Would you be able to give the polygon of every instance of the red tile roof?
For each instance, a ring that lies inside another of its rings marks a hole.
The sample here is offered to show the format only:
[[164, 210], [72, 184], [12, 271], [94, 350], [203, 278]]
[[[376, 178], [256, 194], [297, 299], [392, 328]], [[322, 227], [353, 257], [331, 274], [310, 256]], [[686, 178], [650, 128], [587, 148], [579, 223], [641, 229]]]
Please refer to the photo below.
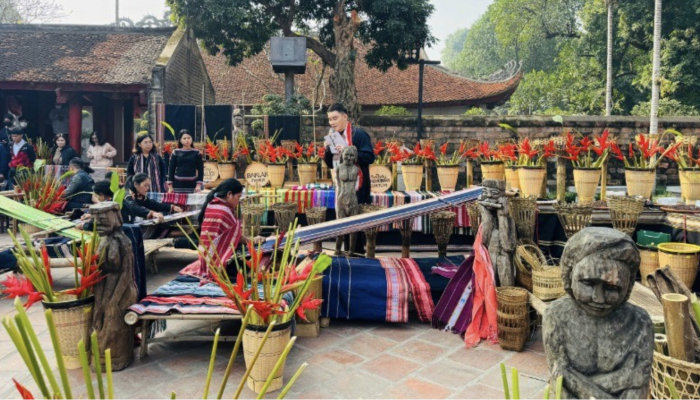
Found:
[[[228, 66], [225, 57], [220, 53], [216, 56], [211, 56], [203, 49], [202, 54], [216, 93], [217, 104], [252, 105], [260, 102], [263, 95], [273, 93], [284, 96], [284, 76], [273, 73], [270, 63], [265, 52], [247, 59], [235, 67]], [[423, 99], [425, 107], [434, 107], [456, 105], [470, 105], [493, 104], [505, 101], [510, 97], [519, 84], [522, 74], [518, 73], [507, 80], [496, 82], [479, 81], [460, 76], [441, 67], [425, 66]], [[416, 106], [418, 102], [418, 86], [419, 66], [413, 65], [402, 71], [393, 66], [385, 73], [367, 66], [363, 56], [358, 56], [356, 66], [356, 82], [358, 97], [362, 106], [374, 108], [384, 105]], [[295, 76], [295, 84], [306, 98], [312, 99], [315, 85], [314, 77], [318, 76], [316, 71], [320, 71], [320, 60], [310, 51], [306, 74]], [[328, 84], [329, 71], [327, 70], [320, 92], [325, 92], [324, 104], [330, 104], [332, 98]]]
[[103, 26], [51, 25], [16, 25], [0, 25], [0, 77], [0, 82], [32, 82], [55, 83], [100, 84], [147, 84], [151, 77], [151, 71], [175, 28], [120, 28]]

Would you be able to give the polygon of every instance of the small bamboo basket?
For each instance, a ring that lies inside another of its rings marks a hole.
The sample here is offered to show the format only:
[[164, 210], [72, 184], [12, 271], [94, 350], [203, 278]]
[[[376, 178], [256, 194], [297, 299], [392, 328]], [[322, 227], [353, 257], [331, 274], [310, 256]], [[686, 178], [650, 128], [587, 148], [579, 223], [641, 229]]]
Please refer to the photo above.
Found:
[[497, 303], [497, 325], [499, 344], [504, 350], [518, 351], [522, 351], [529, 337], [530, 326], [528, 303], [528, 293], [525, 289], [516, 287], [496, 287]]
[[532, 292], [533, 288], [532, 273], [533, 270], [539, 270], [543, 269], [547, 262], [546, 258], [542, 252], [537, 246], [530, 244], [524, 244], [517, 247], [515, 252], [514, 263], [516, 267], [516, 282], [529, 291]]
[[[275, 365], [281, 356], [291, 337], [291, 323], [284, 323], [274, 327], [268, 338], [267, 338], [247, 380], [248, 387], [256, 393], [260, 393], [266, 382], [269, 376], [273, 373]], [[261, 345], [265, 334], [265, 327], [253, 327], [249, 324], [243, 335], [243, 349], [246, 366], [250, 365], [256, 354], [257, 350]], [[283, 385], [284, 363], [275, 375], [268, 389], [270, 391], [281, 389]]]
[[249, 203], [251, 204], [241, 205], [241, 214], [243, 218], [243, 230], [245, 235], [252, 235], [251, 237], [259, 236], [261, 231], [261, 222], [265, 209], [264, 205], [255, 203]]
[[521, 193], [525, 196], [533, 196], [538, 197], [541, 195], [546, 176], [546, 168], [542, 167], [521, 167], [518, 173]]
[[225, 163], [218, 163], [219, 178], [222, 180], [231, 179], [229, 178], [234, 178], [235, 174], [235, 165], [232, 163], [229, 162]]
[[402, 171], [402, 175], [405, 187], [405, 191], [416, 191], [420, 190], [423, 178], [423, 164], [402, 164], [401, 167]]
[[673, 383], [681, 399], [700, 399], [700, 364], [684, 361], [670, 357], [656, 351], [654, 351], [652, 364], [651, 389], [650, 393], [652, 398], [657, 399], [671, 399], [671, 394], [668, 386], [664, 378], [669, 377]]
[[[373, 228], [369, 228], [364, 231], [366, 239], [366, 258], [374, 258], [376, 249], [376, 241], [379, 227], [375, 227]], [[383, 209], [386, 207], [372, 204], [360, 204], [360, 212], [363, 214], [375, 212]]]
[[643, 210], [644, 200], [639, 198], [620, 196], [609, 196], [607, 199], [607, 204], [610, 210], [610, 214], [613, 227], [631, 236], [634, 232], [639, 218]]
[[94, 295], [83, 299], [76, 299], [76, 295], [66, 295], [58, 302], [52, 303], [42, 302], [44, 309], [51, 309], [52, 311], [59, 343], [62, 350], [62, 358], [67, 369], [77, 369], [81, 368], [80, 357], [78, 349], [78, 344], [80, 340], [84, 341], [89, 360], [90, 354], [90, 332], [92, 332], [92, 317], [94, 305]]
[[283, 187], [285, 179], [286, 165], [284, 164], [267, 164], [268, 175], [271, 187], [278, 188]]
[[318, 166], [316, 163], [305, 163], [303, 164], [298, 164], [297, 167], [300, 185], [304, 186], [306, 185], [315, 183], [316, 179], [317, 172]]
[[520, 190], [519, 175], [519, 171], [518, 167], [514, 166], [510, 166], [505, 168], [506, 189], [509, 190]]
[[560, 222], [564, 229], [567, 238], [571, 238], [575, 234], [589, 225], [591, 221], [593, 208], [590, 204], [556, 204], [553, 206], [558, 216]]
[[[325, 222], [326, 218], [326, 214], [327, 208], [325, 207], [311, 207], [306, 209], [306, 215], [307, 221], [309, 225], [313, 225]], [[320, 253], [322, 250], [322, 242], [318, 241], [319, 242], [314, 242], [314, 251]]]
[[469, 218], [470, 224], [470, 230], [472, 235], [476, 235], [477, 232], [481, 223], [481, 211], [479, 205], [476, 201], [466, 203], [466, 206]]
[[679, 171], [679, 177], [681, 189], [681, 197], [685, 200], [686, 204], [695, 204], [697, 200], [700, 200], [700, 169], [694, 168], [689, 169], [684, 169]]
[[644, 247], [639, 247], [641, 261], [640, 265], [640, 269], [641, 281], [642, 285], [649, 287], [646, 277], [650, 274], [654, 273], [655, 270], [659, 268], [659, 253], [657, 249], [650, 248]]
[[678, 278], [691, 290], [697, 275], [698, 265], [700, 261], [700, 246], [683, 243], [663, 243], [658, 245], [658, 259], [660, 267], [669, 266]]
[[650, 198], [652, 194], [653, 189], [656, 179], [656, 170], [640, 169], [625, 169], [625, 177], [628, 196], [641, 196], [645, 198]]
[[537, 201], [536, 197], [523, 197], [521, 198], [513, 198], [509, 199], [510, 205], [510, 212], [515, 222], [518, 236], [521, 240], [532, 241], [534, 237], [534, 232], [536, 224], [537, 205]]
[[557, 299], [565, 294], [562, 277], [561, 276], [561, 267], [550, 267], [550, 268], [538, 270], [533, 270], [532, 274], [533, 282], [533, 295], [543, 301], [548, 301]]
[[433, 231], [438, 248], [438, 258], [444, 258], [447, 254], [447, 247], [449, 240], [454, 228], [456, 213], [451, 211], [440, 211], [430, 215], [430, 219]]
[[485, 180], [500, 180], [505, 181], [505, 166], [503, 162], [481, 162], [482, 179], [482, 183]]
[[459, 168], [458, 164], [453, 166], [437, 166], [437, 172], [438, 178], [440, 185], [442, 191], [455, 191], [459, 173]]
[[275, 223], [280, 232], [288, 230], [295, 217], [298, 210], [298, 203], [277, 203], [270, 206], [270, 207], [274, 213]]

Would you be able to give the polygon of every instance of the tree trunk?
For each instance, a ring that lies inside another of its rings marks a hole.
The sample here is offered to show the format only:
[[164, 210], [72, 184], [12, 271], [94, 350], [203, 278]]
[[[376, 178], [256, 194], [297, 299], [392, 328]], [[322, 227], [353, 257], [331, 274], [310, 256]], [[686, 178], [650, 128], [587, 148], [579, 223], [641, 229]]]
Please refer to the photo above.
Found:
[[612, 100], [613, 70], [613, 0], [607, 0], [607, 39], [607, 70], [606, 93], [606, 116], [611, 116]]
[[358, 101], [355, 83], [355, 61], [357, 54], [354, 44], [354, 38], [360, 24], [360, 21], [355, 10], [349, 19], [344, 10], [344, 1], [341, 1], [336, 8], [334, 18], [335, 52], [336, 57], [335, 64], [329, 80], [334, 102], [341, 103], [345, 106], [352, 121], [357, 121], [360, 115], [361, 107]]
[[661, 30], [662, 6], [662, 0], [655, 0], [654, 32], [653, 53], [652, 87], [652, 89], [650, 120], [650, 134], [654, 134], [658, 133], [658, 113], [660, 89], [660, 52]]

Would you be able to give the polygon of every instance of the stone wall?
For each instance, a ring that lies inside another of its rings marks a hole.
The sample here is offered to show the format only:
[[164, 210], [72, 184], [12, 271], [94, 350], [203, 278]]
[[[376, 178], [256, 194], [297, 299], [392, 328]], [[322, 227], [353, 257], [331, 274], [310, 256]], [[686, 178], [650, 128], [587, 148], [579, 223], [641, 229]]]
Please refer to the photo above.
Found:
[[[521, 137], [542, 138], [552, 137], [574, 129], [585, 135], [601, 133], [606, 127], [624, 146], [632, 140], [635, 134], [649, 132], [649, 118], [620, 116], [606, 117], [587, 116], [565, 117], [563, 126], [549, 117], [483, 117], [479, 116], [439, 117], [430, 116], [423, 119], [423, 138], [433, 139], [438, 145], [448, 141], [454, 146], [465, 139], [487, 140], [492, 143], [511, 138], [511, 133], [499, 127], [498, 123], [505, 123], [517, 129]], [[413, 145], [417, 139], [417, 121], [415, 117], [391, 117], [363, 116], [360, 125], [372, 135], [373, 141], [379, 139], [400, 138], [407, 144]], [[700, 136], [700, 117], [660, 118], [659, 132], [672, 128], [688, 135]], [[670, 185], [678, 185], [678, 176], [677, 167], [674, 163], [663, 160], [658, 167], [657, 178], [659, 186]], [[617, 160], [611, 160], [609, 168], [609, 185], [625, 185], [623, 164]], [[327, 120], [323, 116], [316, 119], [316, 128], [317, 140], [321, 140], [328, 132]], [[554, 162], [550, 162], [548, 180], [551, 185], [555, 185], [555, 171]], [[477, 182], [480, 178], [480, 170], [476, 166], [475, 171]], [[573, 174], [570, 170], [567, 176], [573, 185]], [[311, 119], [302, 119], [303, 123], [310, 125]], [[462, 186], [465, 181], [463, 176], [460, 180]], [[310, 134], [303, 139], [311, 140]]]

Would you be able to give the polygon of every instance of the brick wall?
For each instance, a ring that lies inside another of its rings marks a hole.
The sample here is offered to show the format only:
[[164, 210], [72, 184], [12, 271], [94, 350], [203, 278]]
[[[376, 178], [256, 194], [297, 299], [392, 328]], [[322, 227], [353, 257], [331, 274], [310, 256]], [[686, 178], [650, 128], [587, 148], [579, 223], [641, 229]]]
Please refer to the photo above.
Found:
[[[607, 117], [585, 116], [564, 118], [564, 127], [547, 117], [460, 117], [424, 117], [423, 122], [423, 138], [434, 139], [439, 145], [447, 141], [453, 144], [450, 149], [464, 139], [488, 140], [492, 143], [512, 137], [511, 133], [499, 127], [498, 123], [506, 123], [516, 128], [522, 137], [545, 138], [559, 135], [564, 131], [575, 129], [585, 135], [602, 132], [606, 127], [612, 135], [618, 137], [619, 143], [627, 145], [635, 134], [648, 132], [649, 118], [619, 116]], [[369, 132], [373, 140], [393, 138], [402, 138], [406, 144], [415, 144], [417, 137], [417, 121], [415, 117], [391, 117], [363, 116], [360, 124]], [[700, 136], [700, 118], [694, 117], [660, 118], [659, 132], [672, 128], [688, 135]], [[663, 161], [658, 165], [657, 180], [660, 185], [678, 185], [678, 172], [675, 163]], [[623, 164], [617, 160], [610, 160], [608, 185], [625, 185]], [[321, 140], [328, 133], [328, 125], [324, 115], [316, 119], [316, 128], [317, 140]], [[555, 186], [555, 162], [550, 162], [548, 168], [548, 180], [551, 186]], [[475, 169], [476, 179], [480, 181], [480, 171], [477, 165]], [[573, 186], [573, 172], [569, 171], [567, 176]], [[302, 118], [303, 123], [310, 126], [311, 118]], [[463, 175], [459, 181], [463, 185], [465, 181]], [[303, 139], [312, 140], [310, 134]], [[437, 177], [433, 180], [437, 186]]]
[[165, 70], [164, 100], [166, 104], [202, 104], [202, 91], [204, 86], [204, 100], [206, 104], [215, 104], [215, 93], [196, 42], [188, 29], [183, 35], [176, 48], [167, 62]]

